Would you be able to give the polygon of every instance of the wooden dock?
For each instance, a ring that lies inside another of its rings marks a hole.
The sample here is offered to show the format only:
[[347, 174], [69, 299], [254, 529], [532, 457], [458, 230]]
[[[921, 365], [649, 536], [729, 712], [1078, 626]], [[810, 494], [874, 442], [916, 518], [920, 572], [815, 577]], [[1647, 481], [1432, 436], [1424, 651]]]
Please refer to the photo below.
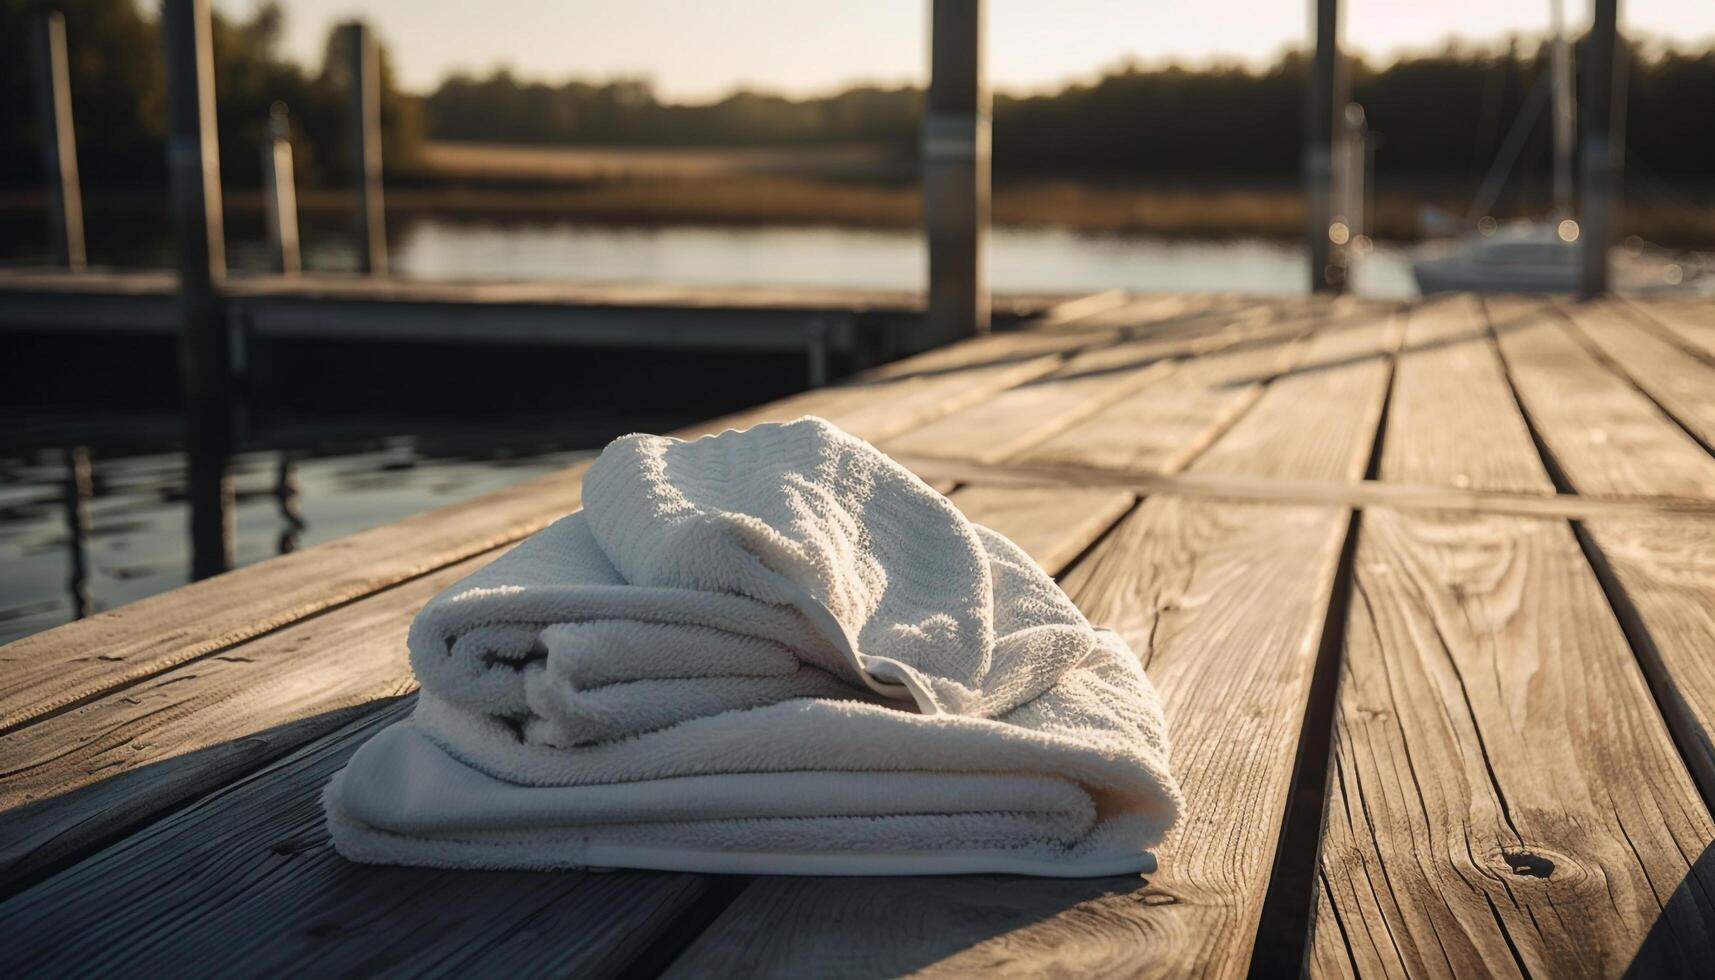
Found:
[[[857, 289], [550, 282], [424, 281], [332, 275], [240, 275], [222, 284], [227, 325], [238, 351], [259, 340], [643, 349], [693, 352], [802, 353], [812, 386], [829, 381], [831, 360], [868, 365], [908, 352], [926, 314], [925, 300], [918, 292]], [[0, 270], [0, 332], [144, 336], [175, 340], [183, 329], [175, 276], [169, 272], [121, 271], [69, 273], [62, 270]], [[1091, 294], [1019, 294], [1000, 297], [993, 310], [1002, 326], [1030, 319], [1063, 318], [1118, 303], [1123, 297], [1118, 292]]]
[[1350, 300], [1153, 297], [960, 343], [684, 433], [817, 413], [877, 443], [1032, 553], [1094, 620], [1124, 632], [1164, 697], [1187, 808], [1151, 875], [1082, 882], [1013, 878], [755, 879], [650, 873], [476, 873], [351, 866], [330, 850], [317, 797], [363, 739], [412, 709], [404, 631], [427, 597], [579, 503], [580, 468], [223, 575], [0, 648], [0, 974], [639, 975], [877, 976], [910, 973], [1148, 975], [1479, 976], [1705, 976], [1715, 956], [1715, 306], [1458, 297], [1405, 308]]

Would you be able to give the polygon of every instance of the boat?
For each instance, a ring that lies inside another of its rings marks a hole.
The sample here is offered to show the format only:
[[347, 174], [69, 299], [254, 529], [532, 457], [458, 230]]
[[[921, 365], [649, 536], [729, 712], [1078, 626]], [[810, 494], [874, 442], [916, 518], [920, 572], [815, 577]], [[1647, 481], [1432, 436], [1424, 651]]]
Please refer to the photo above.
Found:
[[1413, 271], [1420, 291], [1425, 295], [1450, 291], [1547, 293], [1576, 291], [1583, 250], [1576, 240], [1576, 226], [1567, 229], [1568, 219], [1555, 226], [1543, 221], [1525, 221], [1497, 228], [1487, 234], [1480, 232], [1459, 239], [1458, 244], [1443, 254], [1426, 256], [1413, 262]]
[[[1571, 71], [1571, 52], [1563, 28], [1562, 0], [1551, 0], [1551, 69], [1532, 94], [1485, 180], [1472, 212], [1480, 215], [1476, 233], [1462, 236], [1452, 248], [1414, 260], [1413, 272], [1422, 294], [1453, 291], [1481, 292], [1574, 292], [1578, 287], [1584, 246], [1579, 243], [1579, 225], [1572, 217], [1572, 156], [1576, 112]], [[1488, 214], [1542, 106], [1551, 101], [1554, 157], [1554, 209], [1547, 218], [1499, 225]]]

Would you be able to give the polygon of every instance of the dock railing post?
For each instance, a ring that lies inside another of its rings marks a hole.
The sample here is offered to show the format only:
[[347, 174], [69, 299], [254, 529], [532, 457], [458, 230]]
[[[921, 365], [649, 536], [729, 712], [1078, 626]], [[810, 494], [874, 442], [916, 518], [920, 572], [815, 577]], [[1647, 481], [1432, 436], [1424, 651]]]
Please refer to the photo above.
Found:
[[1338, 0], [1316, 0], [1315, 43], [1307, 92], [1303, 165], [1306, 201], [1306, 229], [1311, 290], [1315, 292], [1338, 291], [1344, 286], [1344, 270], [1334, 263], [1332, 217], [1334, 194], [1333, 139], [1337, 115], [1342, 115], [1346, 101], [1339, 92], [1339, 17]]
[[1608, 291], [1608, 254], [1616, 226], [1615, 213], [1619, 194], [1623, 140], [1616, 139], [1613, 131], [1616, 63], [1622, 52], [1618, 43], [1618, 0], [1595, 0], [1584, 71], [1586, 84], [1581, 116], [1584, 126], [1581, 150], [1583, 183], [1579, 219], [1579, 239], [1583, 245], [1579, 292], [1585, 298], [1600, 296]]
[[288, 111], [284, 103], [276, 102], [271, 108], [268, 135], [264, 138], [261, 153], [265, 214], [273, 270], [285, 275], [297, 275], [301, 270], [301, 263], [293, 162]]
[[990, 193], [990, 100], [985, 67], [985, 0], [931, 0], [931, 64], [922, 135], [924, 214], [928, 255], [928, 301], [927, 334], [921, 346], [934, 346], [988, 331], [991, 310], [984, 267]]
[[81, 199], [71, 99], [64, 16], [57, 11], [33, 16], [30, 23], [30, 58], [40, 132], [51, 261], [76, 273], [87, 268]]
[[356, 228], [359, 272], [374, 275], [385, 275], [388, 267], [382, 180], [382, 145], [380, 125], [380, 90], [379, 57], [373, 34], [363, 22], [351, 22], [344, 26], [346, 55], [348, 59], [348, 144], [356, 196]]
[[164, 0], [162, 26], [166, 68], [168, 129], [167, 156], [178, 263], [181, 314], [180, 373], [186, 423], [187, 495], [191, 511], [192, 575], [196, 580], [228, 570], [232, 562], [232, 486], [226, 471], [233, 444], [233, 408], [229, 334], [219, 288], [225, 269], [209, 0]]

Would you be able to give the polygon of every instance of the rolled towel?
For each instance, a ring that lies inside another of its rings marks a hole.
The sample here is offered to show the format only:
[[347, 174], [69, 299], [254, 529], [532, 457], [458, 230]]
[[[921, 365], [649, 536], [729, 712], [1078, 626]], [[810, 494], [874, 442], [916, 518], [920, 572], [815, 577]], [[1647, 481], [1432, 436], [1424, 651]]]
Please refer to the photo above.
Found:
[[875, 874], [994, 872], [1080, 877], [1141, 871], [1180, 809], [1160, 703], [1134, 655], [1114, 632], [1094, 629], [1052, 580], [1003, 535], [970, 522], [941, 495], [868, 444], [817, 418], [685, 441], [634, 434], [610, 444], [584, 478], [584, 510], [559, 521], [430, 601], [412, 624], [407, 646], [423, 691], [413, 716], [374, 737], [331, 782], [323, 799], [336, 848], [352, 860], [457, 867], [519, 868], [624, 867], [734, 873]]

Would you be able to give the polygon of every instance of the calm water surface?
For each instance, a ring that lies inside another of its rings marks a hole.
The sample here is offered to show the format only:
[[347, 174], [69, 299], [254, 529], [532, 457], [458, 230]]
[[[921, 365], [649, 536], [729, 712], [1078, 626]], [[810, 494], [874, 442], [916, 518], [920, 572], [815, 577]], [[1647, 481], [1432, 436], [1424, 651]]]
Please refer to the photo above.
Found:
[[[908, 231], [831, 228], [594, 227], [567, 222], [535, 225], [486, 225], [427, 218], [402, 227], [391, 249], [397, 273], [416, 278], [544, 278], [922, 289], [926, 262], [921, 235]], [[1296, 294], [1306, 289], [1304, 248], [1299, 244], [1244, 238], [1205, 240], [1136, 235], [1089, 234], [1054, 228], [998, 228], [990, 234], [989, 279], [999, 291], [1087, 291], [1121, 288], [1137, 291], [1233, 291], [1261, 294]], [[1383, 243], [1357, 269], [1356, 290], [1379, 297], [1408, 297], [1416, 294], [1406, 248]], [[325, 264], [341, 261], [331, 250], [318, 258]]]
[[[249, 452], [234, 459], [236, 560], [243, 565], [488, 492], [565, 466], [589, 454], [587, 450], [556, 450], [515, 456], [503, 450], [460, 458], [428, 456], [411, 436], [382, 440], [373, 449], [297, 459], [289, 465], [297, 488], [293, 508], [302, 523], [286, 517], [277, 485], [283, 452]], [[187, 583], [189, 566], [188, 511], [182, 500], [184, 460], [178, 452], [113, 456], [92, 455], [93, 495], [87, 502], [88, 524], [81, 543], [88, 574], [83, 584], [97, 612]], [[77, 543], [68, 521], [68, 469], [62, 449], [0, 456], [0, 643], [75, 619], [73, 570]]]
[[[920, 289], [926, 262], [920, 237], [912, 232], [819, 228], [598, 227], [566, 222], [488, 224], [430, 218], [409, 218], [394, 222], [392, 252], [396, 275], [420, 278], [482, 278], [806, 285]], [[75, 422], [33, 435], [30, 419], [13, 419], [10, 450], [0, 450], [0, 643], [74, 619], [76, 550], [81, 547], [87, 576], [81, 584], [99, 612], [186, 583], [189, 562], [180, 455], [172, 451], [98, 448], [92, 454], [93, 494], [87, 502], [88, 530], [78, 542], [68, 522], [66, 448], [86, 441]], [[598, 449], [606, 437], [634, 428], [670, 429], [669, 421], [619, 418], [581, 421], [582, 436], [494, 437], [475, 450], [446, 450], [443, 440], [417, 433], [385, 435], [357, 447], [297, 441], [289, 451], [250, 451], [235, 458], [237, 561], [245, 564], [478, 495], [559, 468]], [[1302, 292], [1305, 278], [1301, 247], [1251, 238], [1203, 241], [1127, 235], [1090, 235], [1055, 229], [996, 229], [990, 242], [990, 281], [1006, 291], [1217, 290], [1262, 294]], [[1413, 292], [1405, 251], [1384, 244], [1359, 268], [1357, 287], [1369, 296], [1410, 296]], [[306, 266], [336, 271], [353, 266], [349, 242], [324, 234], [306, 243]], [[142, 240], [109, 260], [162, 265], [169, 259], [164, 242]], [[290, 460], [302, 528], [286, 515], [277, 488], [282, 458]], [[235, 236], [231, 249], [234, 268], [259, 268], [264, 258], [260, 241]]]

